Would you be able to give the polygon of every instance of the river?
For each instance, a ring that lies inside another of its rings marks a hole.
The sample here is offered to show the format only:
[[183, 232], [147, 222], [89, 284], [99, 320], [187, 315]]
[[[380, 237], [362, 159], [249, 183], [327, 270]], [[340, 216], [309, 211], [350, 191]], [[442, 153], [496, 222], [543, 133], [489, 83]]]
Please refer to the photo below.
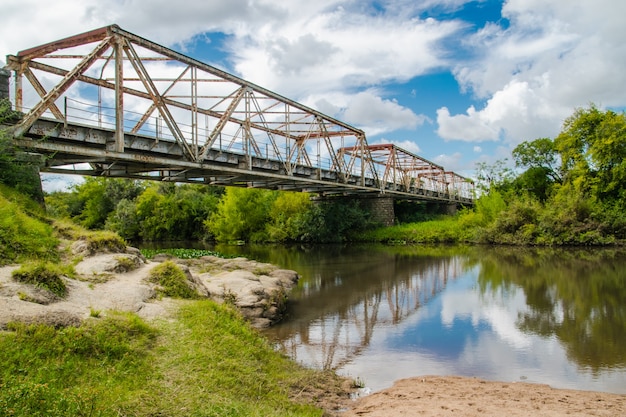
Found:
[[626, 251], [614, 249], [571, 249], [445, 246], [374, 246], [366, 245], [297, 247], [248, 245], [244, 246], [219, 246], [214, 249], [228, 254], [245, 256], [298, 271], [301, 276], [298, 286], [290, 295], [290, 307], [286, 321], [263, 332], [276, 347], [306, 366], [335, 369], [338, 373], [357, 379], [374, 391], [391, 386], [396, 379], [421, 375], [461, 375], [493, 380], [544, 383], [555, 387], [621, 393], [626, 393]]

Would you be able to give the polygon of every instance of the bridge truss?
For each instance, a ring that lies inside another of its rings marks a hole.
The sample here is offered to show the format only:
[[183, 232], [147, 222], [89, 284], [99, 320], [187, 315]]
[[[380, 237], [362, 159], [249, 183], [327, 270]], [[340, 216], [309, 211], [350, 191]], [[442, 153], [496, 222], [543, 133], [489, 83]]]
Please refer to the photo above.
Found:
[[29, 49], [7, 57], [7, 68], [13, 71], [15, 109], [25, 115], [11, 128], [19, 146], [48, 155], [44, 171], [240, 186], [299, 190], [324, 194], [387, 193], [413, 198], [472, 202], [472, 182], [450, 172], [418, 176], [415, 182], [408, 181], [410, 164], [396, 162], [408, 156], [437, 170], [438, 166], [398, 148], [387, 148], [387, 154], [394, 162], [382, 163], [382, 148], [369, 146], [363, 131], [219, 69], [152, 42], [112, 25]]

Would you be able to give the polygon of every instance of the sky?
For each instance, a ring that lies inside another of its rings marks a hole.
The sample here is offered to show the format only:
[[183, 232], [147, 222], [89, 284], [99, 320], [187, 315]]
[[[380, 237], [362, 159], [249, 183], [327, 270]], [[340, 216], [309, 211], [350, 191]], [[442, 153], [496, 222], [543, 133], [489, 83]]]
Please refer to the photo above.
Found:
[[626, 2], [611, 0], [315, 0], [187, 0], [181, 3], [168, 0], [3, 0], [0, 22], [0, 64], [4, 64], [6, 56], [28, 48], [111, 24], [231, 73], [364, 130], [369, 144], [392, 143], [467, 177], [474, 177], [477, 162], [491, 163], [507, 158], [511, 164], [511, 150], [521, 142], [558, 135], [564, 120], [577, 108], [591, 105], [621, 111], [626, 110], [626, 24]]

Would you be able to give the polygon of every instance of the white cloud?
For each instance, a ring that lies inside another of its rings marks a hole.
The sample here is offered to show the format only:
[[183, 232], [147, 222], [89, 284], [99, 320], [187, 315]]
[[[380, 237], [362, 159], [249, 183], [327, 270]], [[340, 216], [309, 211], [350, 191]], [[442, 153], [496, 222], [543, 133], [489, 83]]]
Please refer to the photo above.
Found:
[[[460, 30], [462, 24], [456, 21], [440, 22], [430, 19], [423, 20], [389, 13], [372, 15], [348, 10], [341, 6], [317, 10], [317, 14], [307, 15], [298, 10], [290, 10], [287, 17], [279, 25], [267, 24], [256, 32], [235, 38], [230, 45], [235, 70], [245, 78], [291, 97], [300, 98], [321, 92], [342, 91], [352, 88], [365, 88], [395, 81], [405, 81], [447, 64], [438, 47], [440, 41]], [[285, 71], [285, 59], [294, 57], [300, 59], [289, 59], [289, 71]], [[336, 3], [350, 5], [350, 1]]]
[[446, 171], [452, 171], [457, 172], [461, 171], [462, 167], [462, 155], [460, 152], [456, 152], [452, 154], [443, 154], [437, 155], [434, 159], [433, 157], [433, 162], [444, 167]]
[[626, 82], [626, 47], [623, 41], [626, 35], [622, 17], [626, 12], [626, 3], [603, 0], [592, 2], [582, 0], [570, 1], [509, 0], [503, 6], [502, 13], [511, 23], [507, 29], [492, 23], [468, 38], [466, 45], [475, 55], [474, 61], [458, 63], [453, 71], [463, 91], [467, 91], [486, 101], [483, 108], [469, 107], [465, 114], [451, 114], [445, 106], [438, 110], [439, 135], [443, 138], [477, 142], [501, 139], [511, 147], [522, 141], [558, 134], [563, 120], [576, 108], [593, 102], [601, 106], [624, 106], [626, 102], [622, 87]]
[[390, 131], [402, 129], [414, 129], [428, 120], [428, 118], [422, 115], [416, 115], [412, 110], [402, 106], [393, 100], [382, 99], [381, 97], [368, 91], [354, 95], [350, 98], [344, 111], [342, 119], [349, 123], [360, 127], [365, 131], [368, 136], [373, 136]]
[[506, 142], [514, 145], [526, 140], [532, 140], [550, 133], [556, 133], [560, 125], [560, 120], [553, 117], [555, 110], [572, 110], [566, 109], [551, 109], [550, 104], [542, 94], [536, 92], [549, 87], [549, 80], [543, 78], [532, 81], [533, 85], [526, 81], [514, 80], [495, 93], [487, 102], [483, 109], [478, 111], [472, 105], [468, 108], [466, 114], [451, 115], [448, 109], [444, 107], [437, 110], [438, 133], [441, 138], [448, 140], [460, 140], [472, 142], [495, 141], [502, 139]]

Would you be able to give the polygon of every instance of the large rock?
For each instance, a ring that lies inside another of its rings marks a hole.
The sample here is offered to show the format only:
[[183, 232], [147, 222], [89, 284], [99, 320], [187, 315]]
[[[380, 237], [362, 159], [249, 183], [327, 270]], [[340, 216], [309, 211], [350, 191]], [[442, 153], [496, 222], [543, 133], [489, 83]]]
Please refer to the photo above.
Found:
[[[266, 327], [280, 320], [284, 313], [287, 301], [287, 295], [298, 280], [298, 274], [294, 271], [278, 269], [275, 266], [241, 258], [233, 259], [225, 259], [210, 257], [206, 257], [201, 261], [215, 265], [215, 269], [201, 274], [200, 277], [212, 298], [217, 301], [231, 303], [256, 327]], [[208, 269], [206, 265], [200, 269]]]
[[102, 254], [89, 257], [78, 263], [75, 267], [76, 274], [77, 273], [88, 279], [95, 276], [101, 276], [111, 274], [128, 272], [138, 268], [144, 263], [143, 258], [135, 254], [123, 253], [118, 253], [116, 254]]

